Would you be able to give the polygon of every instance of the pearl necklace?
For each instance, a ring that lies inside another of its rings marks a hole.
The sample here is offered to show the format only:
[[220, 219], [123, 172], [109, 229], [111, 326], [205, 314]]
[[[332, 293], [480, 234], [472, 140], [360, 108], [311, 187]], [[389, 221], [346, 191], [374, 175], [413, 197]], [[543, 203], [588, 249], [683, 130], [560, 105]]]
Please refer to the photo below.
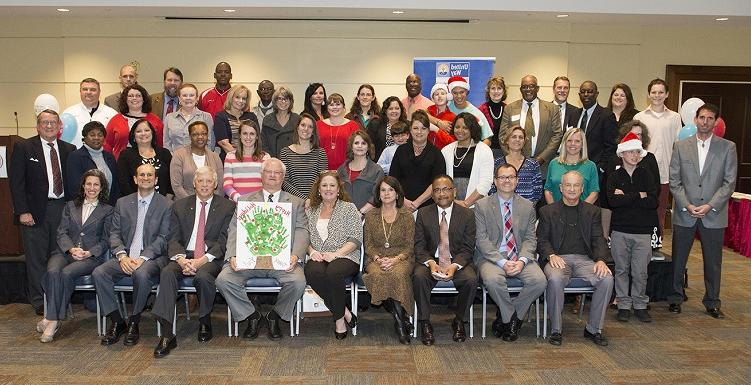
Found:
[[[457, 150], [459, 147], [457, 143], [457, 145], [454, 149], [454, 150], [453, 154], [455, 159], [454, 162], [454, 168], [455, 168], [459, 167], [468, 154], [470, 150], [474, 145], [474, 140], [472, 139], [471, 138], [470, 145], [464, 155], [460, 156], [462, 157], [457, 156]], [[460, 160], [459, 161], [457, 165], [456, 160]]]

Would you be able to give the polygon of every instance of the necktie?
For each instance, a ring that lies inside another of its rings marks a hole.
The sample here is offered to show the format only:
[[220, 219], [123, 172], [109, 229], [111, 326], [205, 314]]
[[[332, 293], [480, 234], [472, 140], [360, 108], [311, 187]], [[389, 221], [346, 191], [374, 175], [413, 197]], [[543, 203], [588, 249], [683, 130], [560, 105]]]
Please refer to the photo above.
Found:
[[442, 268], [446, 268], [451, 264], [451, 260], [449, 242], [448, 223], [446, 219], [446, 212], [445, 209], [442, 213], [442, 216], [439, 227], [439, 264]]
[[132, 258], [136, 258], [140, 257], [141, 252], [143, 249], [143, 239], [144, 225], [146, 214], [146, 200], [139, 200], [138, 214], [137, 218], [137, 222], [135, 230], [129, 251], [129, 256]]
[[532, 108], [533, 104], [531, 101], [527, 103], [528, 106], [524, 126], [526, 137], [531, 139], [526, 141], [522, 150], [525, 156], [532, 156], [531, 151], [531, 144], [532, 140], [535, 136], [535, 127]]
[[504, 242], [506, 245], [507, 252], [507, 256], [509, 260], [514, 261], [518, 260], [518, 253], [516, 248], [515, 239], [513, 235], [512, 228], [512, 222], [510, 206], [510, 202], [505, 202], [503, 208], [504, 230]]
[[199, 215], [199, 219], [194, 250], [194, 258], [199, 258], [205, 255], [205, 240], [204, 240], [206, 216], [206, 206], [207, 202], [200, 202], [201, 208]]
[[165, 115], [166, 115], [173, 112], [174, 110], [174, 108], [175, 100], [171, 98], [169, 99], [167, 109]]
[[60, 197], [63, 192], [63, 187], [62, 180], [61, 169], [54, 143], [47, 143], [50, 147], [50, 151], [51, 165], [53, 177], [53, 193], [56, 197]]
[[586, 109], [585, 109], [582, 117], [580, 127], [579, 127], [582, 131], [586, 133], [586, 131], [588, 120], [588, 114]]
[[273, 194], [269, 194], [268, 198], [268, 202], [269, 202], [273, 203], [274, 202], [273, 198]]

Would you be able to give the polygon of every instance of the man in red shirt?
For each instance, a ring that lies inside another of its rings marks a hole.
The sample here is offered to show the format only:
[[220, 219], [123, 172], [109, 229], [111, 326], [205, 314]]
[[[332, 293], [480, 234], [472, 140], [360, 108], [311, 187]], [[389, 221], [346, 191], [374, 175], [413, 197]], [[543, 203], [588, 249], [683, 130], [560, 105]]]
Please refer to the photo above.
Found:
[[209, 113], [214, 117], [216, 113], [223, 110], [229, 89], [231, 88], [230, 80], [232, 79], [232, 74], [230, 65], [225, 62], [221, 62], [216, 65], [214, 76], [216, 80], [215, 86], [202, 92], [199, 101], [199, 109]]

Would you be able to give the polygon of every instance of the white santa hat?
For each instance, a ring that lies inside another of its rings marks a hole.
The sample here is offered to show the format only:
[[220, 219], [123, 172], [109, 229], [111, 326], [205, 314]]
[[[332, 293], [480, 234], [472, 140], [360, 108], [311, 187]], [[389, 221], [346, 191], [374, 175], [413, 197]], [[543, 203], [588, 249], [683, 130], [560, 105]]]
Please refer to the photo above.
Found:
[[431, 99], [436, 91], [440, 89], [442, 89], [446, 92], [447, 96], [447, 100], [451, 100], [453, 99], [452, 94], [451, 94], [447, 85], [443, 83], [435, 83], [431, 89], [430, 95]]
[[629, 132], [620, 142], [617, 147], [616, 154], [620, 157], [622, 157], [623, 152], [634, 150], [640, 150], [640, 156], [643, 157], [647, 155], [647, 151], [643, 149], [642, 142], [635, 133]]
[[449, 78], [448, 85], [448, 89], [452, 91], [455, 87], [459, 87], [463, 88], [469, 92], [470, 88], [469, 84], [466, 79], [461, 76], [453, 76]]

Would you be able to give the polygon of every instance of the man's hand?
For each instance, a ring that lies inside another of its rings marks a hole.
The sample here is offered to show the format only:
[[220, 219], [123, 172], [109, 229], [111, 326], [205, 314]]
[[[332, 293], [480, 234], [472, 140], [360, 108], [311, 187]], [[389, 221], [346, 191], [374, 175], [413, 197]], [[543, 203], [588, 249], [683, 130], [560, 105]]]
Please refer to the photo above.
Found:
[[611, 274], [611, 273], [606, 264], [602, 261], [599, 261], [595, 263], [593, 271], [598, 278], [603, 278], [606, 276]]
[[507, 260], [507, 261], [504, 265], [504, 270], [506, 273], [506, 275], [512, 277], [518, 275], [522, 270], [524, 266], [524, 262], [520, 260], [515, 261]]
[[625, 195], [623, 191], [624, 190], [619, 189], [615, 189], [614, 194], [615, 195]]
[[448, 281], [453, 280], [454, 275], [457, 270], [458, 270], [458, 266], [455, 264], [451, 264], [446, 268], [444, 272], [447, 276], [444, 280], [444, 281]]
[[130, 259], [132, 259], [125, 254], [120, 254], [123, 256], [118, 258], [120, 267], [123, 272], [124, 273], [128, 275], [132, 275], [133, 271], [133, 270], [132, 266], [131, 268]]
[[436, 126], [440, 127], [439, 128], [447, 133], [450, 133], [452, 124], [450, 122], [438, 119], [436, 123]]
[[19, 215], [19, 221], [22, 225], [29, 226], [34, 226], [35, 224], [33, 217], [31, 213], [24, 213]]
[[561, 269], [565, 268], [566, 264], [565, 261], [559, 256], [554, 254], [549, 257], [549, 263], [555, 268]]
[[294, 270], [294, 269], [297, 265], [298, 261], [298, 257], [295, 255], [291, 255], [290, 258], [290, 263], [289, 267], [284, 271], [289, 272], [290, 272]]
[[647, 193], [645, 192], [639, 192], [640, 198], [643, 199], [647, 197]]

